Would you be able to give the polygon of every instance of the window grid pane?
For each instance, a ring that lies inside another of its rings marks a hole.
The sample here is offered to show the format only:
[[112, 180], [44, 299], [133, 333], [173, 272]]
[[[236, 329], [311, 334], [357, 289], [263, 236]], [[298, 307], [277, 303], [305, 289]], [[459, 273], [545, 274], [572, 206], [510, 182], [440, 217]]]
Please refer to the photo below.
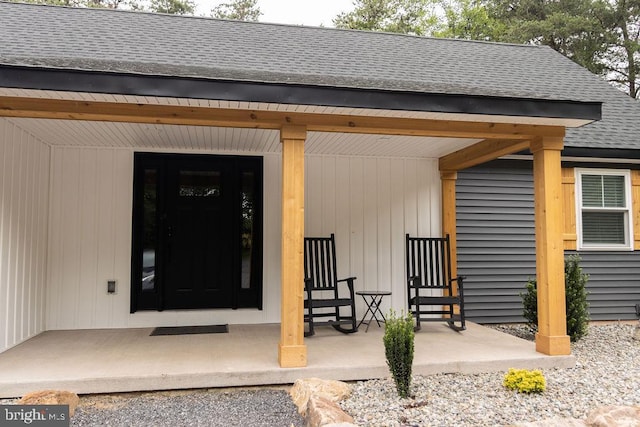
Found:
[[587, 207], [604, 207], [603, 198], [603, 189], [602, 176], [592, 175], [582, 175], [582, 206]]
[[625, 212], [584, 211], [582, 215], [583, 242], [587, 244], [626, 244], [625, 233]]
[[625, 207], [626, 205], [625, 195], [624, 176], [619, 176], [607, 175], [603, 177], [603, 191], [604, 207]]

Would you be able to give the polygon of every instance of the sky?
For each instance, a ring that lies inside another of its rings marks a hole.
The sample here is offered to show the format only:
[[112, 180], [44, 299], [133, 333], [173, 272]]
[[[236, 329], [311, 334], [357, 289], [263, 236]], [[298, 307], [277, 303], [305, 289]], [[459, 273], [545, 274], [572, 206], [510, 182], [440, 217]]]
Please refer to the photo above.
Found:
[[[263, 14], [259, 20], [262, 22], [267, 22], [299, 25], [318, 26], [323, 25], [328, 27], [333, 26], [332, 19], [341, 12], [349, 11], [353, 9], [353, 0], [258, 0], [258, 4]], [[229, 3], [231, 0], [196, 0], [198, 7], [195, 14], [209, 16], [211, 9], [222, 3]]]

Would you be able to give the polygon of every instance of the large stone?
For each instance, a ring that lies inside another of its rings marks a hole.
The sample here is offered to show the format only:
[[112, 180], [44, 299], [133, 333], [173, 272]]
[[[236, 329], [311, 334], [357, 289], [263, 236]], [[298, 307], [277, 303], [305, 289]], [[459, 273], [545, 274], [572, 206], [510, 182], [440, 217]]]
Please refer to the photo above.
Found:
[[317, 378], [297, 379], [290, 391], [290, 395], [300, 414], [304, 417], [306, 416], [308, 400], [312, 396], [324, 397], [333, 402], [338, 402], [344, 399], [350, 395], [351, 389], [349, 385], [343, 382], [334, 380], [325, 380]]
[[69, 416], [72, 417], [79, 402], [79, 398], [77, 394], [68, 391], [52, 390], [45, 390], [28, 393], [16, 402], [21, 405], [69, 405]]
[[343, 426], [348, 425], [353, 425], [354, 421], [352, 417], [343, 411], [337, 403], [326, 397], [313, 395], [309, 399], [307, 407], [307, 414], [306, 418], [308, 427], [323, 427], [339, 425]]
[[640, 406], [604, 406], [594, 409], [588, 416], [586, 420], [586, 425], [594, 427], [640, 427]]

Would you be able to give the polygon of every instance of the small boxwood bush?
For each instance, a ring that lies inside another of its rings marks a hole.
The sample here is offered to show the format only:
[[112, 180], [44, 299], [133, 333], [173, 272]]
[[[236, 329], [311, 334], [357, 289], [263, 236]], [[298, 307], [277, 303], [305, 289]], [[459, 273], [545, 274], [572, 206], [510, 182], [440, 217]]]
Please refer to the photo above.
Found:
[[502, 384], [508, 389], [515, 390], [521, 393], [542, 393], [546, 388], [546, 381], [541, 371], [539, 370], [534, 370], [530, 371], [525, 369], [517, 369], [511, 368], [505, 376]]
[[398, 394], [402, 398], [408, 398], [412, 372], [412, 366], [414, 355], [414, 335], [413, 316], [409, 313], [398, 316], [392, 309], [386, 318], [385, 327], [385, 331], [383, 339], [387, 364], [393, 377]]

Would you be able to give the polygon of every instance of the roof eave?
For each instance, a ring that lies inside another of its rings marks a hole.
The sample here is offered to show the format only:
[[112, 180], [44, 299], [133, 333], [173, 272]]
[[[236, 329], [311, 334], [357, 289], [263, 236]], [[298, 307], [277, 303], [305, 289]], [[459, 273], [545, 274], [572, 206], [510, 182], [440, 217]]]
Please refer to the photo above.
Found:
[[579, 158], [583, 157], [607, 159], [640, 159], [640, 150], [629, 148], [595, 148], [571, 146], [565, 146], [563, 152], [563, 156]]
[[91, 93], [232, 101], [374, 109], [480, 115], [566, 119], [569, 127], [578, 121], [584, 124], [601, 119], [602, 103], [565, 100], [557, 100], [526, 98], [497, 97], [461, 94], [426, 93], [355, 88], [246, 81], [219, 80], [187, 77], [149, 75], [8, 65], [0, 65], [0, 87], [7, 88]]

